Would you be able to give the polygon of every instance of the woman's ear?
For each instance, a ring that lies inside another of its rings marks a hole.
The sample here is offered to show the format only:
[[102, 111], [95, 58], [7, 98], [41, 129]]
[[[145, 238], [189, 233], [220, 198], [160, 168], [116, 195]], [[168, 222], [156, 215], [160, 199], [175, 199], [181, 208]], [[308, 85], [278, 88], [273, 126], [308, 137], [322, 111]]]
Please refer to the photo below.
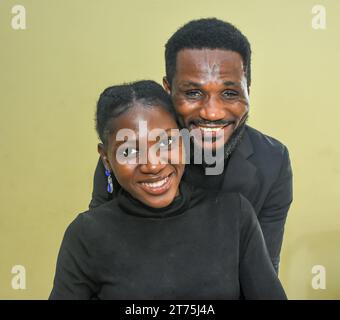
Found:
[[164, 75], [163, 80], [163, 86], [165, 90], [166, 90], [169, 95], [171, 94], [171, 90], [170, 85], [166, 77]]
[[105, 168], [106, 169], [112, 171], [108, 158], [106, 149], [103, 143], [99, 143], [97, 147], [98, 153], [99, 153]]

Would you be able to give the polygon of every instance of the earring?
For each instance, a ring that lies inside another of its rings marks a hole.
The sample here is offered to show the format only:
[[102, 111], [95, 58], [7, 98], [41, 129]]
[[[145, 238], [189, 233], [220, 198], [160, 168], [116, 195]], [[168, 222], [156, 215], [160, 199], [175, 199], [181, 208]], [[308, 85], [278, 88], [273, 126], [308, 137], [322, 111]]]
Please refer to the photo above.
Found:
[[111, 193], [109, 194], [113, 193], [113, 184], [110, 170], [108, 168], [107, 170], [106, 168], [105, 173], [107, 177], [108, 182], [107, 189], [108, 193]]

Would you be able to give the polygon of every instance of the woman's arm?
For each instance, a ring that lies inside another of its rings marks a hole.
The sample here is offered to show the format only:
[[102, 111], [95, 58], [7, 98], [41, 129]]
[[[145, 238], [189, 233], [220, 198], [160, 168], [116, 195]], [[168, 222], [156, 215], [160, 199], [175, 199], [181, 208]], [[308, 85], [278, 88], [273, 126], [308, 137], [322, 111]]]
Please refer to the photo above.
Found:
[[62, 242], [57, 261], [56, 271], [53, 288], [49, 298], [51, 300], [87, 300], [94, 297], [96, 290], [96, 286], [93, 280], [93, 267], [90, 262], [91, 258], [89, 251], [83, 236], [82, 227], [82, 215], [79, 215], [69, 226], [66, 231]]
[[253, 208], [247, 199], [240, 195], [241, 206], [240, 231], [240, 283], [242, 292], [245, 299], [275, 300], [288, 299], [274, 269], [265, 243], [261, 229]]

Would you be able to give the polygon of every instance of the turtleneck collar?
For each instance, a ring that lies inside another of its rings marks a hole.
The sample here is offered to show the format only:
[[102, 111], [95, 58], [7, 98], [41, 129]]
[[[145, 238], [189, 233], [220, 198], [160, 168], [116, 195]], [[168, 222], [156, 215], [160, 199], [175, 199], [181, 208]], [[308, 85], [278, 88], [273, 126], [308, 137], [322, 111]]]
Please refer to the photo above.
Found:
[[186, 210], [193, 205], [192, 199], [193, 192], [192, 188], [187, 185], [184, 181], [182, 181], [179, 188], [180, 194], [175, 198], [171, 204], [163, 208], [155, 208], [148, 206], [140, 201], [131, 196], [128, 192], [121, 188], [118, 193], [117, 197], [119, 206], [128, 214], [141, 217], [150, 218], [165, 218], [174, 216], [182, 214]]

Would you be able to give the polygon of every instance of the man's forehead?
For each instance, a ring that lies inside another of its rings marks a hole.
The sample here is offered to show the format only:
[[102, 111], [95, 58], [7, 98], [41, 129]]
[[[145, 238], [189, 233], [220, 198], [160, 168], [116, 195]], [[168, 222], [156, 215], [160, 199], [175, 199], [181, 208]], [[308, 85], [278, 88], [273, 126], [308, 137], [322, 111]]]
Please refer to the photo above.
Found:
[[191, 62], [195, 64], [200, 63], [243, 63], [241, 55], [237, 52], [229, 50], [221, 49], [209, 49], [203, 48], [205, 49], [183, 49], [179, 51], [177, 55], [177, 59], [176, 63], [181, 62], [187, 62], [185, 63]]
[[200, 77], [222, 75], [226, 76], [239, 73], [244, 71], [243, 65], [243, 61], [239, 53], [230, 50], [212, 49], [185, 49], [180, 51], [177, 56], [176, 67], [176, 73], [194, 75]]

